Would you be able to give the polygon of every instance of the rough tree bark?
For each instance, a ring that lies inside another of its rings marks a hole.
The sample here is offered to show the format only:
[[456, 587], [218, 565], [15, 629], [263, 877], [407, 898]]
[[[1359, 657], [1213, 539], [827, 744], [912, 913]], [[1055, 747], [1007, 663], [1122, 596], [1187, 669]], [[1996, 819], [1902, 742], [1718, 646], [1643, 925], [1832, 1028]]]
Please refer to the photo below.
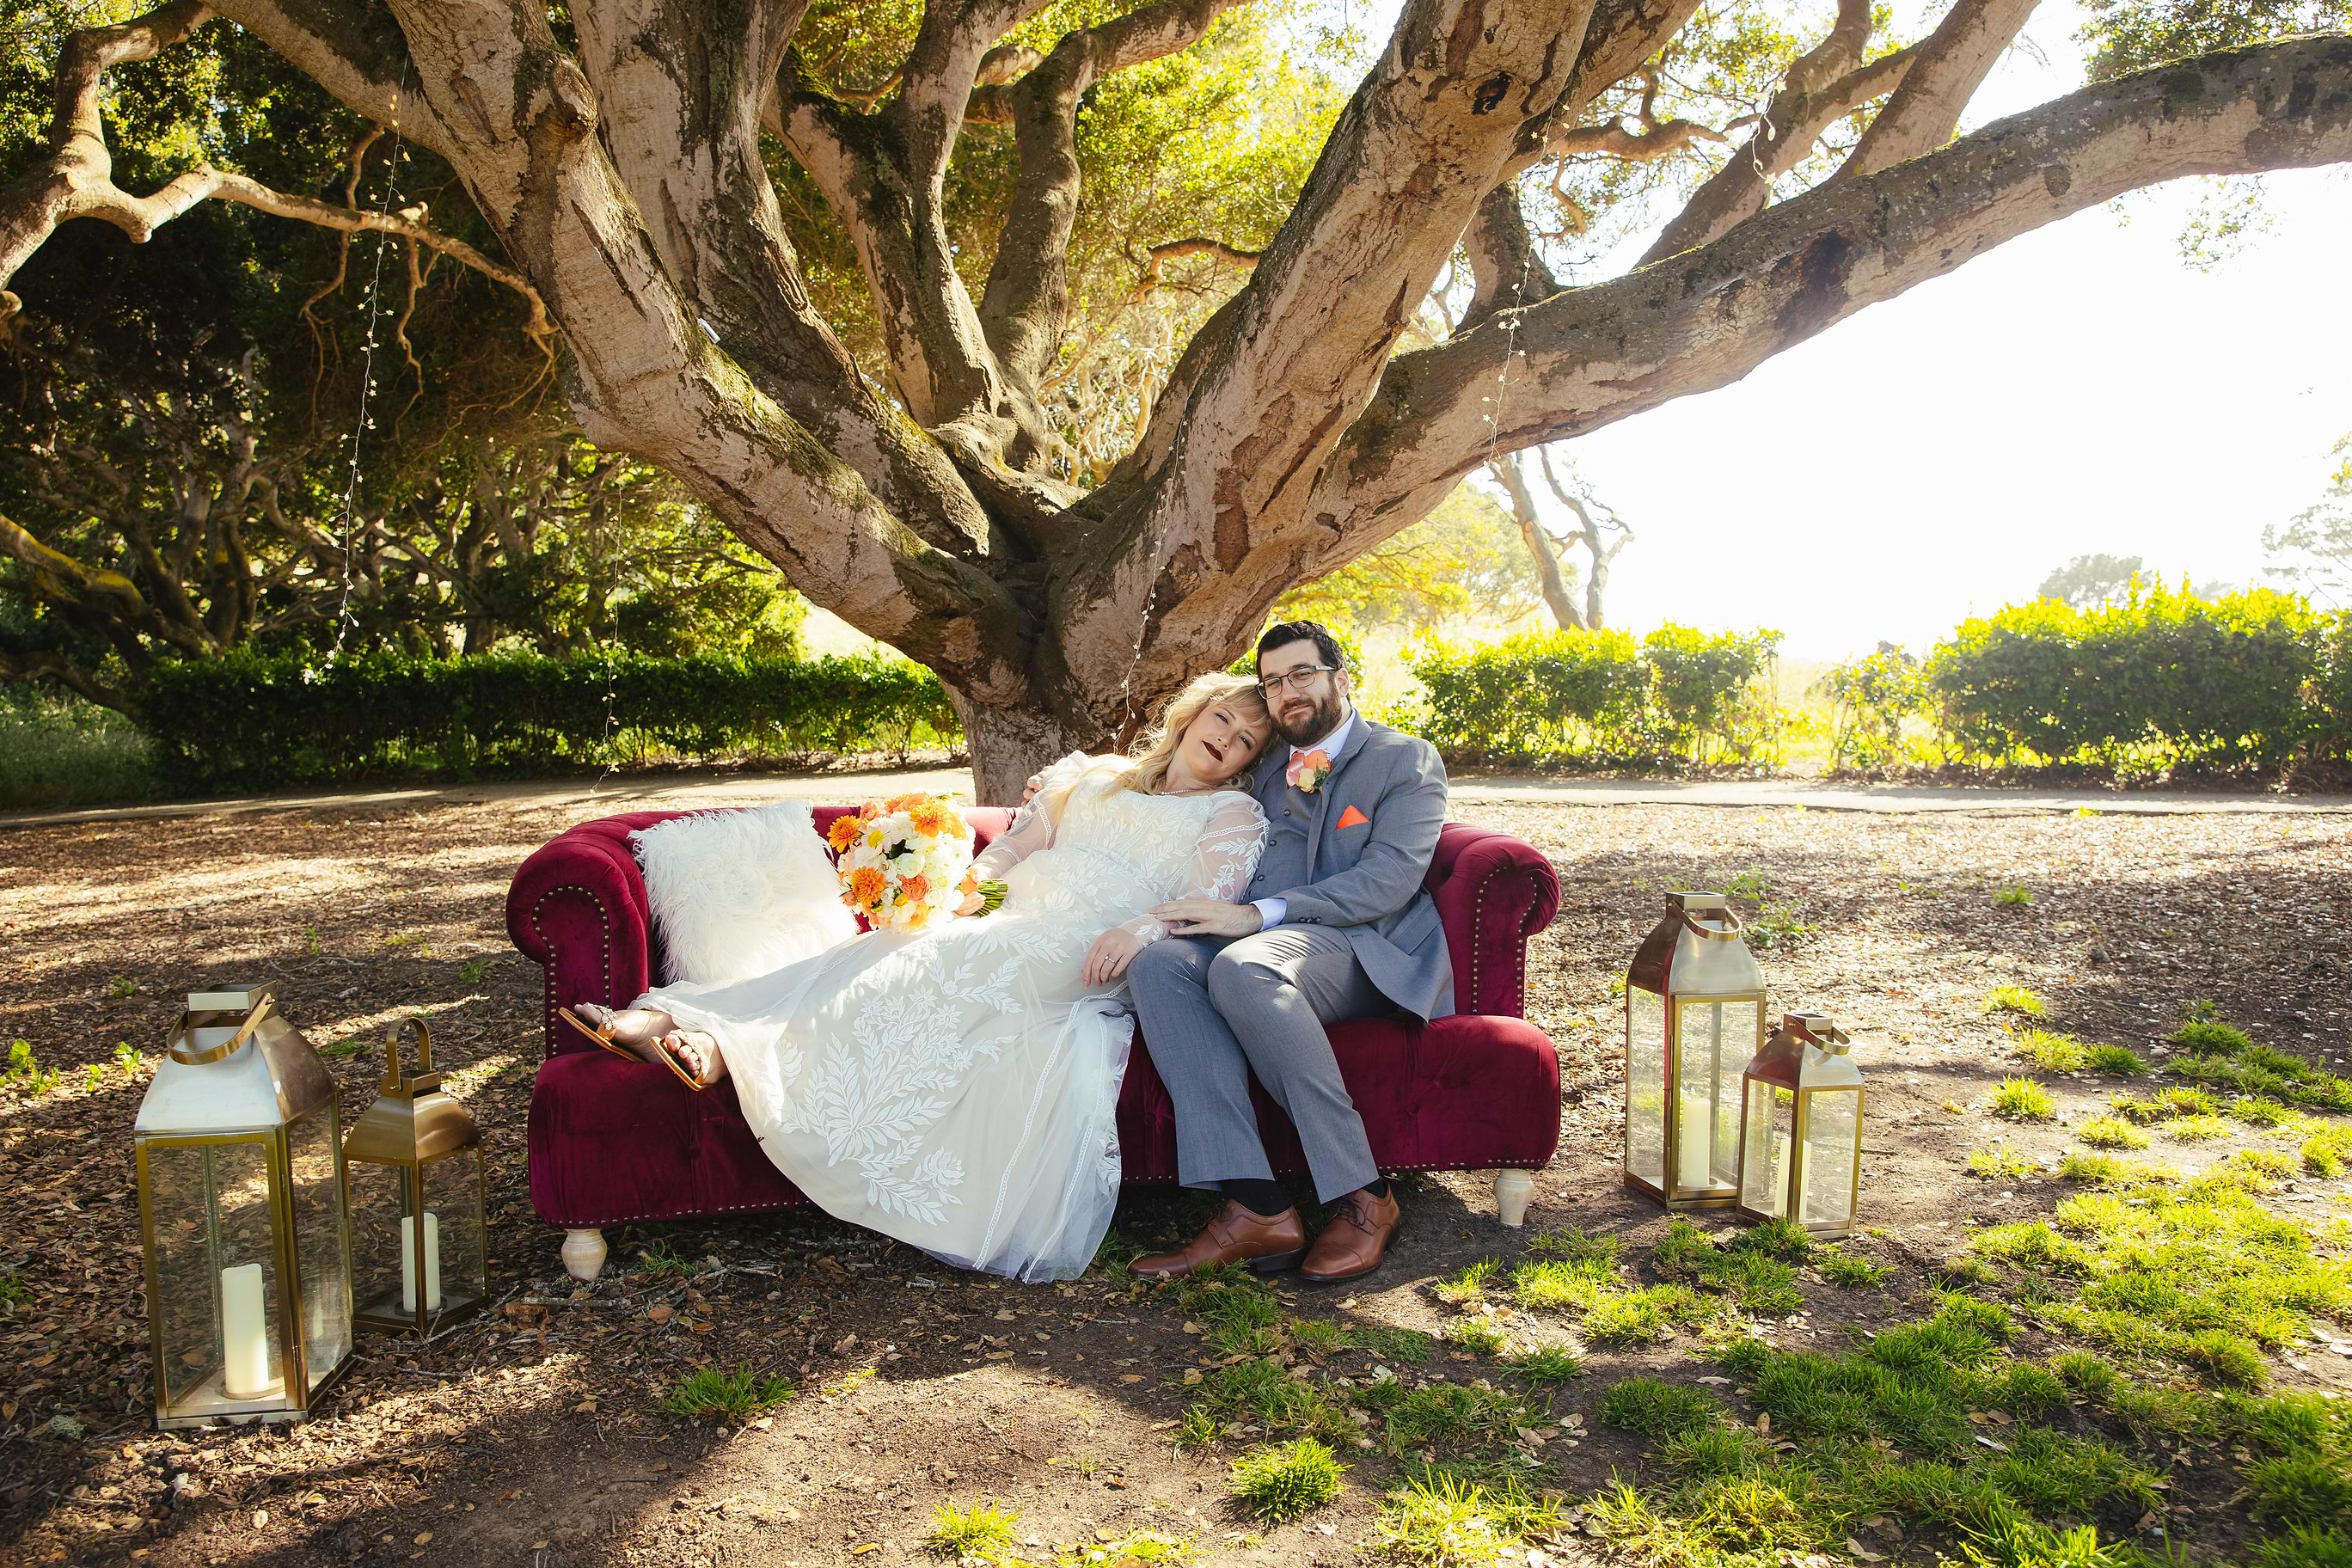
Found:
[[[573, 0], [571, 47], [522, 0], [215, 0], [214, 10], [256, 35], [352, 109], [430, 148], [458, 172], [505, 258], [563, 338], [568, 395], [590, 439], [666, 467], [811, 598], [938, 670], [968, 721], [982, 796], [1000, 799], [1055, 750], [1121, 741], [1155, 700], [1243, 647], [1283, 588], [1341, 563], [1425, 513], [1470, 468], [1733, 381], [1775, 353], [2027, 230], [2151, 182], [2352, 160], [2352, 39], [2328, 35], [2231, 50], [2094, 86], [1952, 142], [1960, 105], [2026, 14], [2019, 0], [1962, 0], [1930, 39], [1872, 58], [1868, 7], [1851, 0], [1830, 34], [1799, 58], [1741, 145], [1629, 276], [1486, 304], [1443, 343], [1399, 352], [1404, 330], [1493, 192], [1558, 155], [1652, 156], [1727, 138], [1741, 126], [1663, 123], [1610, 96], [1694, 16], [1696, 0], [1413, 0], [1335, 127], [1294, 209], [1229, 300], [1187, 346], [1128, 458], [1087, 494], [1055, 480], [1039, 389], [1070, 324], [1064, 256], [1083, 184], [1073, 127], [1089, 88], [1107, 74], [1191, 46], [1234, 0], [1155, 0], [1037, 51], [1003, 44], [1039, 0], [938, 0], [888, 91], [865, 103], [825, 98], [792, 52], [805, 0]], [[67, 43], [52, 163], [0, 196], [0, 286], [56, 223], [95, 215], [137, 237], [170, 213], [113, 189], [97, 108], [103, 72], [184, 37], [206, 13], [187, 2]], [[852, 235], [887, 343], [889, 398], [875, 395], [811, 302], [761, 156], [762, 132], [781, 139]], [[950, 255], [940, 193], [963, 126], [977, 119], [1014, 127], [1020, 185], [979, 300]], [[1885, 130], [1813, 190], [1776, 202], [1776, 182], [1808, 163], [1824, 129], [1891, 92]]]

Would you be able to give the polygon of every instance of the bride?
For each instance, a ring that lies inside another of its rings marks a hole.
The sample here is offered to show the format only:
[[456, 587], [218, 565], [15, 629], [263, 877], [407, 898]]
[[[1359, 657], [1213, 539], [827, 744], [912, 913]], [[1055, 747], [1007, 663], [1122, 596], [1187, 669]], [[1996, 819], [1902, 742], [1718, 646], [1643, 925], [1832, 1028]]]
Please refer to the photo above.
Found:
[[1175, 696], [1133, 757], [1067, 756], [1049, 768], [1034, 798], [975, 861], [979, 878], [1006, 883], [1003, 904], [989, 918], [952, 920], [919, 933], [873, 931], [762, 976], [723, 985], [677, 984], [649, 991], [625, 1010], [577, 1006], [599, 1035], [653, 1062], [667, 1052], [701, 1088], [731, 1075], [743, 1112], [772, 1163], [828, 1214], [893, 1236], [954, 1265], [1034, 1280], [1076, 1278], [1088, 1266], [1110, 1222], [1121, 1171], [1114, 1113], [1132, 1037], [1122, 977], [1137, 953], [1169, 933], [1144, 911], [1176, 897], [1240, 900], [1263, 848], [1266, 825], [1247, 777], [1272, 729], [1255, 682], [1212, 673]]

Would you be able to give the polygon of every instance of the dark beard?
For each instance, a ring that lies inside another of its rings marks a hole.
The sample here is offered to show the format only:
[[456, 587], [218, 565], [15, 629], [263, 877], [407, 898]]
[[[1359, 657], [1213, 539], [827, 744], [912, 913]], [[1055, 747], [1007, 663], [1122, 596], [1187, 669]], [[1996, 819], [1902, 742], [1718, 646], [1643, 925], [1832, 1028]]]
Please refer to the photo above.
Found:
[[1336, 691], [1317, 702], [1311, 714], [1296, 725], [1286, 724], [1278, 717], [1273, 717], [1274, 727], [1293, 747], [1306, 747], [1310, 740], [1327, 736], [1339, 726], [1343, 717], [1342, 699]]

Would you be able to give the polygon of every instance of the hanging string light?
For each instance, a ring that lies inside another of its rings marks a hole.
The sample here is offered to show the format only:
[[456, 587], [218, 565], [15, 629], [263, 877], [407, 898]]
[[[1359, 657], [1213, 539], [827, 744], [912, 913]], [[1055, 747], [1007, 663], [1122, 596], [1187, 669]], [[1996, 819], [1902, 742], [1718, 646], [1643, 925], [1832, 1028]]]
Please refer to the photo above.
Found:
[[[382, 272], [390, 236], [378, 226], [373, 270], [367, 292], [362, 364], [362, 385], [353, 430], [348, 440], [350, 464], [339, 525], [341, 544], [341, 584], [334, 639], [326, 661], [331, 669], [337, 662], [354, 623], [351, 605], [356, 495], [362, 479], [364, 431], [373, 427], [372, 406], [374, 361], [378, 333]], [[381, 226], [395, 208], [401, 166], [405, 157], [400, 132], [400, 113], [408, 81], [408, 68], [404, 61], [400, 84], [394, 96], [387, 126], [391, 138], [385, 183], [377, 215]]]

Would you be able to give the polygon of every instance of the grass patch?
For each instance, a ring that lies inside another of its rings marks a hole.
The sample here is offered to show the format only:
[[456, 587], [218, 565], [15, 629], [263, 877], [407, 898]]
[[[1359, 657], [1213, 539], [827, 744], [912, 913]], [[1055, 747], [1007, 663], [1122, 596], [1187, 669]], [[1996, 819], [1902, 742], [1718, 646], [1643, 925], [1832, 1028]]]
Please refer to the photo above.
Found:
[[2001, 984], [1987, 994], [1980, 1005], [1981, 1011], [1988, 1015], [2010, 1015], [2037, 1018], [2046, 1016], [2046, 1005], [2031, 988], [2014, 984]]
[[1968, 1169], [1974, 1174], [1991, 1179], [2020, 1179], [2034, 1174], [2040, 1166], [2031, 1158], [2002, 1144], [1971, 1151], [1967, 1159]]
[[1296, 1434], [1343, 1445], [1352, 1441], [1358, 1431], [1345, 1403], [1326, 1387], [1305, 1379], [1292, 1377], [1281, 1367], [1263, 1360], [1248, 1360], [1208, 1371], [1203, 1378], [1194, 1407], [1204, 1415], [1203, 1430], [1213, 1425], [1219, 1433], [1236, 1425], [1253, 1424], [1269, 1431]]
[[1695, 1323], [1708, 1314], [1705, 1304], [1693, 1289], [1677, 1283], [1667, 1283], [1639, 1290], [1621, 1292], [1601, 1299], [1584, 1315], [1581, 1325], [1586, 1336], [1595, 1342], [1611, 1346], [1650, 1342], [1664, 1337], [1676, 1327]]
[[1417, 1365], [1426, 1363], [1433, 1352], [1435, 1342], [1432, 1336], [1418, 1331], [1375, 1324], [1359, 1326], [1349, 1331], [1356, 1347], [1379, 1361]]
[[1289, 1522], [1330, 1504], [1340, 1494], [1343, 1466], [1329, 1447], [1309, 1436], [1261, 1447], [1233, 1461], [1231, 1494], [1258, 1520], [1271, 1523]]
[[1558, 1386], [1582, 1376], [1585, 1371], [1583, 1357], [1573, 1350], [1559, 1347], [1545, 1347], [1510, 1358], [1506, 1363], [1508, 1370], [1531, 1384], [1543, 1387]]
[[1486, 1286], [1499, 1282], [1502, 1267], [1497, 1259], [1486, 1258], [1436, 1282], [1433, 1288], [1439, 1299], [1452, 1305], [1465, 1306], [1485, 1301]]
[[2152, 1183], [2178, 1181], [2179, 1173], [2170, 1166], [2147, 1162], [2126, 1161], [2113, 1155], [2073, 1150], [2062, 1157], [2058, 1173], [2064, 1179], [2110, 1190]]
[[1625, 1378], [1608, 1389], [1598, 1403], [1597, 1415], [1604, 1424], [1638, 1432], [1657, 1441], [1719, 1424], [1727, 1413], [1719, 1401], [1702, 1389], [1648, 1377]]
[[1444, 1333], [1445, 1340], [1459, 1349], [1482, 1357], [1500, 1356], [1508, 1346], [1507, 1337], [1500, 1327], [1487, 1319], [1464, 1318], [1448, 1324]]
[[2222, 1116], [2212, 1114], [2191, 1114], [2170, 1118], [2159, 1124], [2165, 1137], [2182, 1142], [2203, 1142], [2231, 1136], [2237, 1131], [2231, 1122]]
[[1801, 1228], [1780, 1220], [1739, 1233], [1729, 1246], [1721, 1246], [1688, 1220], [1677, 1217], [1670, 1221], [1667, 1236], [1654, 1251], [1653, 1267], [1667, 1279], [1687, 1279], [1727, 1296], [1742, 1310], [1760, 1315], [1781, 1315], [1800, 1310], [1804, 1301], [1795, 1284], [1795, 1268], [1787, 1258], [1802, 1258], [1810, 1244]]
[[2024, 1077], [2003, 1079], [1994, 1089], [1990, 1101], [1990, 1110], [1996, 1116], [2013, 1121], [2046, 1121], [2055, 1116], [2057, 1103], [2046, 1089], [2035, 1080]]
[[998, 1507], [990, 1500], [982, 1500], [962, 1510], [943, 1502], [933, 1510], [933, 1527], [923, 1542], [935, 1555], [958, 1560], [969, 1557], [989, 1559], [1012, 1554], [1018, 1515]]
[[2091, 1119], [2076, 1130], [2076, 1137], [2084, 1143], [2101, 1149], [2146, 1149], [2151, 1142], [2149, 1134], [2120, 1117], [2103, 1116]]
[[1841, 1289], [1884, 1289], [1890, 1271], [1886, 1267], [1871, 1262], [1834, 1246], [1817, 1248], [1811, 1260], [1826, 1281]]
[[2147, 1063], [2137, 1052], [2126, 1047], [2113, 1044], [2095, 1043], [2085, 1047], [2085, 1062], [2089, 1070], [2105, 1074], [2123, 1076], [2138, 1074], [2147, 1071]]
[[1992, 895], [1992, 902], [1997, 907], [2030, 907], [2034, 901], [2034, 895], [2031, 889], [2019, 885], [2009, 885], [1996, 889]]
[[1515, 1481], [1487, 1483], [1442, 1472], [1431, 1472], [1405, 1479], [1384, 1498], [1375, 1522], [1374, 1546], [1381, 1554], [1435, 1568], [1488, 1568], [1521, 1555], [1530, 1536], [1549, 1536], [1566, 1528], [1566, 1519], [1556, 1503], [1528, 1492]]
[[1294, 1318], [1288, 1321], [1285, 1331], [1293, 1349], [1318, 1362], [1328, 1360], [1356, 1346], [1356, 1335], [1346, 1327], [1331, 1320]]
[[1465, 1446], [1512, 1439], [1519, 1427], [1541, 1426], [1546, 1414], [1523, 1396], [1481, 1384], [1434, 1384], [1407, 1392], [1397, 1389], [1381, 1400], [1385, 1436], [1392, 1454], [1428, 1448], [1452, 1457]]
[[2088, 1064], [2088, 1049], [2082, 1042], [2071, 1036], [2037, 1028], [2029, 1028], [2019, 1033], [2012, 1042], [2012, 1054], [2031, 1060], [2041, 1069], [2056, 1072], [2082, 1071]]
[[793, 1384], [783, 1376], [759, 1373], [745, 1368], [725, 1373], [715, 1368], [703, 1368], [688, 1374], [665, 1396], [661, 1407], [670, 1414], [688, 1417], [718, 1416], [739, 1423], [791, 1399], [797, 1392]]

